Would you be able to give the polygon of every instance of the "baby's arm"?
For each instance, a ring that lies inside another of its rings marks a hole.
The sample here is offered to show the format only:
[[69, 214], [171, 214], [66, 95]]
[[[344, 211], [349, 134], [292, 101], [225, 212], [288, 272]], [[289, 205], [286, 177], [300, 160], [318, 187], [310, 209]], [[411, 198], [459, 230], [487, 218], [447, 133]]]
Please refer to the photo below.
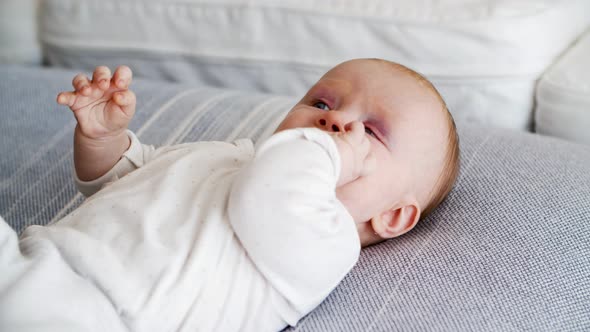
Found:
[[[368, 156], [368, 150], [360, 147], [362, 140], [356, 131], [365, 132], [356, 125], [353, 137], [333, 137], [316, 129], [309, 128], [289, 130], [274, 135], [259, 148], [253, 161], [238, 173], [231, 192], [228, 207], [230, 223], [249, 256], [260, 271], [290, 304], [291, 309], [303, 316], [321, 302], [355, 264], [360, 250], [360, 243], [356, 226], [353, 219], [336, 197], [335, 191], [337, 184], [356, 179], [365, 168], [364, 164]], [[341, 163], [342, 158], [354, 158], [359, 164], [344, 170]], [[291, 325], [297, 321], [288, 321]]]
[[80, 180], [87, 181], [96, 179], [108, 172], [118, 161], [129, 147], [131, 143], [125, 131], [135, 111], [136, 100], [134, 93], [128, 89], [132, 79], [132, 72], [127, 66], [119, 66], [112, 77], [110, 71], [107, 67], [101, 66], [96, 68], [91, 81], [83, 74], [75, 76], [72, 83], [75, 90], [70, 92], [63, 92], [58, 95], [57, 102], [70, 107], [77, 121], [74, 137], [74, 159], [76, 174]]

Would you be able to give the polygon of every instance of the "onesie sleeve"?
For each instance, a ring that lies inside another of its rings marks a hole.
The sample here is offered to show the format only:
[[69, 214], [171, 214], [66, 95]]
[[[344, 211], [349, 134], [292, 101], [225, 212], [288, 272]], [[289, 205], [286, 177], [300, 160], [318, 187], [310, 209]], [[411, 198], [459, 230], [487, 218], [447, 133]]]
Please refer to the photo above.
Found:
[[356, 226], [351, 216], [336, 196], [335, 190], [340, 170], [340, 157], [333, 139], [327, 134], [317, 129], [299, 128], [277, 133], [260, 146], [253, 160], [238, 173], [232, 188], [228, 205], [229, 219], [236, 235], [257, 268], [287, 302], [292, 311], [290, 317], [283, 317], [292, 325], [319, 304], [337, 285], [356, 263], [360, 250], [360, 242]]
[[73, 173], [76, 185], [79, 191], [87, 197], [91, 196], [98, 191], [105, 185], [115, 181], [143, 165], [153, 158], [155, 149], [153, 146], [142, 144], [133, 132], [127, 129], [127, 134], [131, 141], [129, 149], [124, 153], [119, 161], [104, 175], [92, 181], [83, 181], [79, 179], [74, 169]]

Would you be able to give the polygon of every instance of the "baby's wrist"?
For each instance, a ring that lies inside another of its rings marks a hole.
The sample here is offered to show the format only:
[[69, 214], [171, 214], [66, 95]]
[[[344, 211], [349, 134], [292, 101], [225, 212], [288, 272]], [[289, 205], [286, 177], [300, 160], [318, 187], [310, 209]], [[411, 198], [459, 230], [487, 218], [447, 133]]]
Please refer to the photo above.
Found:
[[102, 133], [94, 133], [89, 135], [82, 130], [79, 124], [77, 124], [75, 130], [75, 134], [78, 138], [83, 140], [89, 143], [94, 143], [100, 145], [111, 142], [121, 140], [122, 136], [127, 136], [126, 132], [128, 127], [121, 128], [116, 130], [106, 131]]
[[99, 136], [90, 136], [86, 135], [80, 130], [79, 126], [76, 126], [75, 133], [75, 140], [77, 144], [82, 145], [90, 149], [94, 150], [98, 150], [108, 148], [117, 147], [115, 146], [125, 147], [125, 151], [129, 146], [131, 142], [127, 134], [126, 129], [127, 128]]

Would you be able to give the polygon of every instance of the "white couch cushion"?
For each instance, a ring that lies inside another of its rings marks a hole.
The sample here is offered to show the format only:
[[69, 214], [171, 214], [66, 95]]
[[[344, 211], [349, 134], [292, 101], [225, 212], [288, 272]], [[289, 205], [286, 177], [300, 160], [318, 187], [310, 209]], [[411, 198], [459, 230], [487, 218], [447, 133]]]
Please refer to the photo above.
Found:
[[584, 143], [590, 144], [590, 29], [572, 49], [567, 52], [541, 79], [538, 86], [536, 110], [535, 116], [537, 132]]
[[362, 57], [378, 57], [400, 62], [426, 75], [440, 88], [458, 122], [466, 121], [527, 130], [532, 122], [533, 97], [535, 82], [556, 57], [587, 27], [590, 21], [590, 0], [551, 1], [547, 0], [510, 1], [506, 0], [375, 0], [371, 1], [355, 0], [318, 1], [306, 0], [226, 0], [142, 1], [120, 0], [45, 0], [42, 12], [41, 38], [50, 64], [89, 69], [98, 64], [116, 65], [122, 63], [130, 65], [138, 75], [182, 81], [292, 95], [301, 95], [329, 68], [347, 59]]
[[40, 46], [37, 40], [37, 14], [38, 0], [0, 0], [0, 63], [21, 64], [39, 64], [41, 61], [41, 53]]

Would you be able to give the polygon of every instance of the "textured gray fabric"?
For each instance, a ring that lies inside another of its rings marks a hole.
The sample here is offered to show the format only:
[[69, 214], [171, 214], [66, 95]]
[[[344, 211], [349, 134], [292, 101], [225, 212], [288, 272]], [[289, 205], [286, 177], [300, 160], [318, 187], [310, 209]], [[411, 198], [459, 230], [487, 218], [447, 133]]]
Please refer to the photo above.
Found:
[[[545, 137], [503, 130], [465, 127], [461, 129], [462, 167], [458, 183], [446, 201], [413, 231], [399, 238], [365, 249], [358, 264], [324, 303], [301, 321], [292, 331], [590, 331], [590, 147]], [[1, 160], [0, 169], [0, 214], [19, 231], [29, 224], [43, 224], [66, 214], [81, 202], [71, 178], [71, 144], [74, 121], [68, 110], [55, 104], [55, 93], [67, 88], [74, 72], [0, 67]], [[174, 143], [200, 139], [229, 140], [239, 137], [259, 137], [269, 135], [269, 131], [291, 105], [294, 99], [161, 83], [136, 81], [133, 86], [138, 96], [138, 112], [131, 126], [144, 142], [152, 144]]]

